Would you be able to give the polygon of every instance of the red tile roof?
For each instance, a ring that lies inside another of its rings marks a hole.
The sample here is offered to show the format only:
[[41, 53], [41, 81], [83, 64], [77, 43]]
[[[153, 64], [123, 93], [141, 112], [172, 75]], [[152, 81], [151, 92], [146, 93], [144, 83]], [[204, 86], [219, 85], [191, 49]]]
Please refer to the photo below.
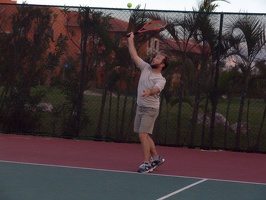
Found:
[[[126, 30], [127, 32], [128, 22], [115, 18], [111, 18], [109, 22], [110, 22], [112, 28], [111, 31], [114, 32], [126, 32]], [[70, 12], [68, 15], [69, 21], [64, 25], [71, 26], [80, 26], [77, 23], [77, 17], [78, 13], [76, 12]]]
[[112, 27], [112, 31], [117, 32], [126, 32], [128, 27], [128, 22], [115, 18], [112, 18], [110, 21], [110, 23]]
[[[167, 39], [165, 40], [164, 41], [165, 45], [162, 46], [164, 46], [163, 48], [165, 49], [181, 51], [192, 52], [197, 54], [201, 54], [203, 50], [203, 46], [192, 41], [189, 41], [187, 44], [182, 40], [177, 43], [174, 39]], [[209, 52], [209, 48], [207, 48], [208, 53]]]

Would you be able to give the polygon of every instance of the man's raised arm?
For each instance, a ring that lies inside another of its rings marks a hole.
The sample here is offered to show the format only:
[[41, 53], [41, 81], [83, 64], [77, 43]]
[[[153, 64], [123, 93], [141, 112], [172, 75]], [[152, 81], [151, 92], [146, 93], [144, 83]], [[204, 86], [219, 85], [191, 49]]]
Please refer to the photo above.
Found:
[[134, 40], [134, 34], [131, 32], [130, 34], [129, 32], [130, 36], [128, 38], [128, 46], [129, 52], [134, 63], [138, 66], [141, 61], [141, 59], [138, 55], [135, 47]]

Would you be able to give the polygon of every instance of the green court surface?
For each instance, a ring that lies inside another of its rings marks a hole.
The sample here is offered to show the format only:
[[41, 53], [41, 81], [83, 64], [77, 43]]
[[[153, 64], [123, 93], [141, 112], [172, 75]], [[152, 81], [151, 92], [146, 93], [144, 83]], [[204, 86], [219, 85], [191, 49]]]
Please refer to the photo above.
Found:
[[157, 175], [152, 174], [143, 174], [124, 172], [72, 167], [47, 165], [23, 163], [14, 162], [0, 161], [0, 199], [3, 200], [161, 200], [165, 199], [178, 200], [266, 200], [266, 184], [262, 184], [205, 179], [185, 177]]

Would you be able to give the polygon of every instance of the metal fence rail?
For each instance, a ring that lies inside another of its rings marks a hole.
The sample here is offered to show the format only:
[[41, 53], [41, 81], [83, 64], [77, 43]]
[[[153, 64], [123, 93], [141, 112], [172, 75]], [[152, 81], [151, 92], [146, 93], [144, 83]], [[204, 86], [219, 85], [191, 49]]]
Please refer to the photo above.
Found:
[[135, 9], [116, 9], [81, 7], [62, 7], [0, 4], [0, 130], [4, 133], [17, 133], [63, 137], [92, 139], [121, 142], [138, 142], [137, 136], [133, 132], [133, 125], [136, 103], [136, 90], [139, 72], [132, 62], [128, 52], [126, 34], [130, 31], [136, 31], [152, 18], [166, 20], [168, 24], [165, 30], [158, 32], [150, 32], [136, 36], [135, 43], [140, 56], [148, 61], [159, 51], [163, 51], [171, 56], [171, 65], [162, 73], [168, 81], [161, 95], [161, 110], [154, 132], [154, 137], [157, 144], [172, 146], [184, 146], [193, 148], [233, 150], [237, 151], [266, 152], [266, 127], [265, 123], [266, 103], [266, 56], [265, 28], [266, 16], [262, 14], [159, 11]]

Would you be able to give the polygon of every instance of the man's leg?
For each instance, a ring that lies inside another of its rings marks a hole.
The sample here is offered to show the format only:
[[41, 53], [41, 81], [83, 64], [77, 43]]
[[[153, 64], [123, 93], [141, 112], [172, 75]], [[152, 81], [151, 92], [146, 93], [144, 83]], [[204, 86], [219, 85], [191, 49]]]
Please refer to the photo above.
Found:
[[159, 156], [156, 149], [154, 142], [150, 136], [149, 134], [150, 151], [151, 159], [151, 164], [153, 168], [153, 170], [165, 162], [165, 159]]
[[139, 139], [142, 147], [143, 155], [144, 162], [149, 162], [150, 160], [150, 154], [151, 150], [150, 143], [150, 138], [148, 133], [139, 133]]
[[148, 108], [144, 108], [138, 107], [137, 112], [140, 115], [136, 115], [134, 126], [134, 131], [138, 133], [140, 142], [142, 147], [143, 155], [143, 162], [138, 171], [138, 172], [142, 173], [146, 173], [152, 171], [155, 167], [151, 165], [154, 164], [154, 159], [158, 160], [160, 158], [157, 153], [155, 145], [152, 139], [148, 133], [152, 133], [153, 129], [154, 123], [158, 115], [158, 110], [156, 109]]
[[149, 134], [145, 133], [139, 133], [139, 137], [142, 147], [143, 154], [144, 160], [144, 162], [149, 162], [150, 160], [150, 156], [154, 157], [158, 157], [158, 155], [154, 142], [150, 136]]
[[143, 162], [140, 166], [138, 170], [138, 172], [143, 173], [147, 173], [153, 171], [153, 168], [150, 162], [150, 144], [149, 137], [148, 133], [139, 133], [139, 139], [141, 143], [143, 154], [143, 160], [144, 158]]
[[153, 140], [150, 136], [149, 134], [148, 136], [149, 143], [150, 149], [150, 153], [151, 157], [158, 157], [158, 154]]
[[152, 139], [149, 134], [145, 133], [139, 133], [139, 138], [141, 145], [143, 154], [144, 162], [149, 162], [150, 160], [150, 156], [153, 157], [158, 157], [158, 154], [154, 143]]

